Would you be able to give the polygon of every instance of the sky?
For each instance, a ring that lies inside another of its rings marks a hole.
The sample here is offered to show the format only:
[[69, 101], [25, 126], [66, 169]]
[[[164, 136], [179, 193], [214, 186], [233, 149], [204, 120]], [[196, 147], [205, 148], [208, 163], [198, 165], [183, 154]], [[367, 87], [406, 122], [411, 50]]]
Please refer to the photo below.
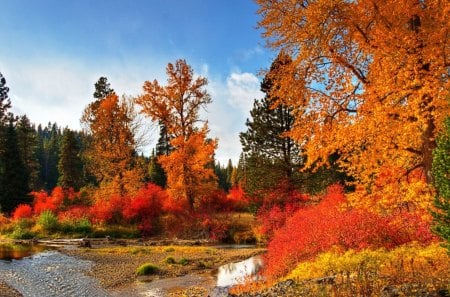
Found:
[[[93, 100], [94, 84], [102, 76], [107, 77], [112, 87], [119, 95], [136, 96], [142, 93], [142, 86], [145, 81], [157, 79], [162, 85], [166, 83], [165, 69], [167, 64], [181, 58], [191, 65], [195, 73], [208, 79], [207, 91], [211, 94], [213, 101], [200, 116], [209, 123], [210, 137], [218, 138], [219, 146], [216, 152], [216, 159], [223, 165], [230, 159], [236, 164], [241, 150], [238, 133], [246, 130], [245, 123], [254, 100], [265, 96], [260, 91], [260, 71], [269, 68], [275, 54], [264, 46], [265, 42], [256, 26], [259, 17], [256, 13], [258, 6], [251, 0], [94, 0], [75, 0], [71, 1], [49, 0], [2, 0], [0, 19], [0, 71], [6, 79], [14, 113], [18, 115], [26, 114], [33, 123], [45, 125], [49, 122], [55, 122], [61, 127], [81, 130], [80, 119], [83, 109]], [[147, 156], [158, 137], [158, 129], [149, 129], [148, 145], [142, 149]]]

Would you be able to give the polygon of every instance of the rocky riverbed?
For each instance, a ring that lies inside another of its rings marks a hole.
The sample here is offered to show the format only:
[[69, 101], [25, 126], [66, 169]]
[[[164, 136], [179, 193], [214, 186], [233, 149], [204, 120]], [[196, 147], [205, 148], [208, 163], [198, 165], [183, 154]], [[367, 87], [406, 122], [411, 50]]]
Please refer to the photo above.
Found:
[[[5, 261], [0, 261], [0, 279], [6, 281], [0, 283], [0, 296], [36, 296], [139, 296], [143, 291], [156, 293], [145, 296], [208, 296], [216, 285], [216, 276], [218, 267], [228, 263], [240, 261], [264, 252], [264, 249], [256, 248], [227, 249], [208, 246], [184, 245], [161, 246], [152, 242], [151, 246], [129, 241], [125, 245], [121, 243], [94, 245], [90, 248], [80, 248], [73, 245], [69, 247], [59, 247], [57, 251], [49, 251], [19, 260]], [[141, 277], [136, 276], [136, 268], [145, 263], [153, 263], [159, 268], [157, 273], [151, 276]], [[154, 284], [153, 288], [147, 284]]]

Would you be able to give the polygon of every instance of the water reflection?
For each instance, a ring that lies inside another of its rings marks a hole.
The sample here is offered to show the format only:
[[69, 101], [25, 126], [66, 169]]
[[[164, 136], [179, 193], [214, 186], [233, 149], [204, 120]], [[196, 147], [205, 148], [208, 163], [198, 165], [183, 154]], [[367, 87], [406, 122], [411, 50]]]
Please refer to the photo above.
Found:
[[0, 244], [0, 260], [12, 261], [13, 260], [19, 260], [25, 257], [28, 257], [36, 253], [38, 253], [49, 249], [48, 247], [40, 245], [29, 245], [17, 244], [7, 243], [4, 243]]
[[257, 272], [263, 267], [263, 261], [261, 256], [255, 256], [240, 262], [234, 263], [230, 263], [222, 266], [218, 268], [217, 282], [216, 287], [227, 287], [242, 283], [249, 278], [256, 276]]

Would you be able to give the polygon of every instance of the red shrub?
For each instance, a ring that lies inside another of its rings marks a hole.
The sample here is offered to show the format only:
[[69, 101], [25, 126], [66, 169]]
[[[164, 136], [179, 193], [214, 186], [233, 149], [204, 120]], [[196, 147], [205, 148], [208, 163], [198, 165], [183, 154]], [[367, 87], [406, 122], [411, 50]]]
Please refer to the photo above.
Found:
[[80, 219], [89, 217], [90, 209], [89, 207], [85, 206], [74, 206], [72, 207], [59, 213], [58, 215], [58, 219], [62, 221], [65, 220], [78, 220]]
[[236, 187], [231, 188], [228, 193], [227, 198], [234, 211], [242, 211], [248, 208], [250, 201], [243, 189], [239, 186], [234, 186]]
[[33, 213], [32, 208], [30, 205], [26, 204], [21, 204], [17, 206], [12, 215], [13, 220], [17, 220], [27, 218], [31, 218]]
[[282, 187], [271, 192], [264, 194], [263, 203], [257, 213], [258, 222], [261, 227], [260, 231], [268, 238], [271, 238], [276, 230], [280, 229], [285, 223], [287, 219], [291, 217], [296, 211], [304, 207], [309, 198], [307, 195], [300, 194], [295, 190], [289, 189]]
[[31, 194], [33, 195], [34, 199], [34, 214], [36, 215], [40, 215], [40, 213], [46, 210], [51, 210], [49, 211], [55, 212], [56, 208], [56, 206], [53, 202], [52, 197], [48, 195], [45, 191], [40, 191], [38, 192], [32, 192]]
[[167, 198], [166, 192], [160, 187], [154, 184], [148, 184], [139, 190], [134, 196], [124, 200], [125, 202], [123, 210], [123, 217], [130, 222], [135, 222], [139, 224], [139, 228], [141, 232], [147, 235], [152, 231], [154, 220], [161, 214], [163, 201]]
[[125, 198], [118, 196], [112, 196], [109, 200], [105, 201], [106, 200], [99, 200], [91, 207], [90, 211], [91, 221], [95, 223], [114, 223], [118, 224], [123, 222], [122, 212], [124, 208], [125, 204]]
[[196, 202], [195, 209], [196, 212], [202, 214], [210, 214], [220, 212], [227, 212], [231, 211], [233, 207], [231, 202], [227, 198], [226, 193], [222, 190], [216, 190], [211, 193], [202, 197]]
[[285, 274], [295, 267], [299, 262], [311, 259], [319, 253], [327, 251], [335, 245], [344, 249], [350, 249], [377, 248], [381, 247], [390, 248], [413, 241], [419, 241], [423, 243], [427, 243], [434, 239], [429, 229], [428, 223], [421, 220], [418, 216], [407, 214], [402, 214], [383, 216], [361, 209], [343, 210], [342, 208], [345, 198], [341, 187], [332, 186], [319, 204], [297, 210], [291, 218], [287, 219], [285, 225], [274, 233], [273, 240], [269, 243], [266, 258], [266, 274], [270, 277], [279, 277]]

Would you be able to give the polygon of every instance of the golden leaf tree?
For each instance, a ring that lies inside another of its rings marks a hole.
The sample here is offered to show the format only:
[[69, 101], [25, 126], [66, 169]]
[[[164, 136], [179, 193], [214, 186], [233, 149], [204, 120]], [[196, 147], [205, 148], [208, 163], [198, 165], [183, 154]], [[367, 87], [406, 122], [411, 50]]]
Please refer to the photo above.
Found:
[[[449, 105], [445, 98], [449, 89], [450, 52], [449, 25], [450, 2], [438, 0], [360, 1], [330, 0], [302, 1], [298, 0], [256, 0], [261, 18], [259, 25], [271, 48], [281, 50], [293, 56], [293, 63], [273, 75], [278, 87], [273, 89], [273, 98], [278, 98], [278, 103], [294, 107], [296, 123], [289, 135], [302, 144], [307, 156], [307, 167], [318, 166], [326, 162], [332, 153], [340, 154], [340, 166], [346, 169], [362, 187], [357, 192], [367, 194], [383, 209], [391, 209], [406, 203], [417, 206], [426, 195], [419, 195], [408, 186], [413, 180], [421, 185], [416, 184], [418, 191], [424, 191], [432, 180], [431, 165], [436, 133], [441, 129], [444, 117], [450, 113]], [[395, 197], [376, 196], [377, 190], [386, 190], [387, 183], [396, 185]]]
[[90, 134], [90, 141], [86, 153], [89, 169], [96, 177], [105, 195], [117, 194], [122, 195], [133, 191], [139, 187], [141, 177], [138, 171], [134, 166], [136, 153], [135, 131], [134, 122], [135, 114], [132, 102], [123, 97], [122, 101], [112, 90], [103, 92], [96, 100], [87, 106], [83, 114], [82, 120], [85, 130]]
[[217, 144], [216, 140], [207, 139], [208, 128], [205, 122], [202, 127], [197, 126], [200, 121], [198, 112], [200, 108], [205, 106], [211, 102], [211, 97], [204, 88], [207, 84], [207, 79], [202, 77], [194, 78], [193, 70], [185, 61], [180, 59], [173, 64], [169, 63], [166, 69], [168, 78], [166, 86], [161, 86], [157, 80], [144, 82], [144, 94], [136, 98], [136, 102], [142, 107], [142, 112], [155, 121], [160, 123], [166, 127], [173, 149], [168, 156], [160, 156], [158, 160], [167, 174], [167, 184], [168, 190], [173, 197], [186, 203], [192, 210], [195, 206], [195, 202], [204, 195], [208, 195], [210, 191], [216, 187], [216, 178], [212, 168], [206, 166], [213, 162], [213, 157]]

